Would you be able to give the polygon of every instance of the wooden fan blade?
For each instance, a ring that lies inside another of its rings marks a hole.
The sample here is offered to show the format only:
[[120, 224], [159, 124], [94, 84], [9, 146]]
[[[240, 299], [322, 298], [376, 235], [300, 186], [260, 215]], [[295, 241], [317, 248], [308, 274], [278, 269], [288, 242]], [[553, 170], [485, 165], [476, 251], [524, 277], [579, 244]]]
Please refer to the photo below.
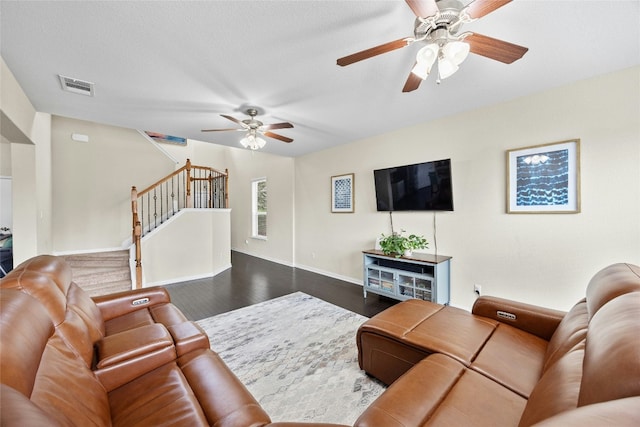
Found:
[[476, 19], [480, 18], [486, 15], [511, 2], [513, 0], [476, 0], [468, 5], [467, 9], [467, 13], [471, 18]]
[[405, 0], [408, 5], [416, 16], [424, 18], [429, 17], [436, 15], [439, 11], [435, 0]]
[[288, 128], [292, 128], [294, 127], [291, 123], [285, 122], [281, 123], [263, 125], [261, 128], [263, 130], [279, 129]]
[[242, 129], [232, 128], [228, 128], [224, 129], [204, 129], [200, 131], [203, 132], [209, 132], [226, 131], [235, 131], [240, 130]]
[[479, 34], [475, 33], [471, 33], [462, 40], [470, 45], [470, 52], [479, 55], [505, 63], [509, 64], [521, 58], [528, 50], [528, 48]]
[[284, 142], [289, 143], [293, 141], [293, 139], [271, 132], [265, 132], [262, 134], [268, 137], [280, 140]]
[[221, 114], [221, 116], [229, 120], [241, 125], [241, 126], [246, 127], [246, 124], [244, 123], [240, 120], [228, 115]]
[[[416, 75], [412, 72], [410, 72], [408, 77], [403, 88], [402, 92], [410, 92], [412, 91], [417, 90], [423, 79]], [[414, 66], [415, 68], [415, 63]]]
[[415, 40], [410, 37], [408, 37], [390, 42], [371, 48], [337, 59], [337, 65], [344, 66], [357, 62], [385, 53], [407, 46]]

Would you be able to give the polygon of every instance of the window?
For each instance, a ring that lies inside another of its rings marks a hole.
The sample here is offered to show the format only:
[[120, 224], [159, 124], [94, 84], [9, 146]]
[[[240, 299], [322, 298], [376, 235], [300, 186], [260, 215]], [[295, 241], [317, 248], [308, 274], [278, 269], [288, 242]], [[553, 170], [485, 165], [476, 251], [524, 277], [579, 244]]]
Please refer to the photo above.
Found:
[[266, 239], [267, 235], [267, 184], [266, 177], [252, 181], [252, 236], [255, 238], [262, 238]]

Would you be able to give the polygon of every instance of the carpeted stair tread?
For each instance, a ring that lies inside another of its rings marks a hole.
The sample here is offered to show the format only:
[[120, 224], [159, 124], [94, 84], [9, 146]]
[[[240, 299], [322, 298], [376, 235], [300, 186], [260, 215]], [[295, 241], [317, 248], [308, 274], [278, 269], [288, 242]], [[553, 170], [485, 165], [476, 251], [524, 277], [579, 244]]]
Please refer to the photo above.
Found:
[[129, 250], [107, 251], [106, 252], [65, 255], [64, 257], [71, 267], [74, 282], [79, 286], [89, 293], [90, 296], [102, 295], [131, 289], [132, 285], [131, 275], [129, 263]]
[[96, 296], [109, 294], [118, 292], [131, 290], [131, 280], [124, 280], [126, 281], [112, 282], [103, 283], [92, 285], [78, 285], [90, 296]]
[[126, 269], [100, 268], [82, 268], [76, 269], [72, 267], [73, 280], [78, 284], [87, 285], [99, 284], [99, 283], [130, 280], [130, 272], [127, 265]]
[[87, 267], [94, 267], [101, 268], [108, 267], [112, 268], [123, 267], [128, 267], [129, 263], [129, 250], [125, 251], [119, 251], [98, 253], [82, 254], [68, 255], [63, 258], [74, 268]]

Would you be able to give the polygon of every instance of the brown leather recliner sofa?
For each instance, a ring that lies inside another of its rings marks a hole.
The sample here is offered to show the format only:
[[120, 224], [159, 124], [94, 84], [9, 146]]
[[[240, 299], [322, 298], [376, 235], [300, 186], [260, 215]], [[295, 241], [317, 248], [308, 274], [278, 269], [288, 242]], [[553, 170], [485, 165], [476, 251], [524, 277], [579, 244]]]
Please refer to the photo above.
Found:
[[23, 263], [0, 281], [0, 426], [209, 426], [224, 427], [274, 426], [329, 426], [325, 424], [273, 423], [251, 394], [209, 346], [208, 337], [197, 325], [189, 321], [170, 301], [168, 293], [162, 288], [150, 288], [90, 299], [71, 279], [71, 269], [62, 259], [51, 256], [38, 256]]
[[[640, 267], [618, 263], [599, 272], [588, 285], [586, 297], [566, 313], [496, 298], [480, 297], [471, 312], [416, 300], [404, 301], [364, 323], [358, 331], [359, 362], [364, 370], [391, 385], [356, 421], [355, 427], [487, 426], [640, 426]], [[207, 336], [174, 306], [164, 288], [150, 288], [91, 299], [72, 282], [70, 268], [57, 257], [39, 256], [22, 264], [0, 281], [0, 426], [156, 426], [160, 425], [237, 427], [262, 426], [330, 426], [326, 424], [274, 423], [214, 351], [210, 350]]]
[[493, 297], [479, 297], [471, 312], [418, 300], [403, 301], [365, 322], [357, 332], [360, 368], [391, 386], [357, 419], [356, 427], [478, 426], [640, 426], [640, 267], [628, 264], [614, 264], [598, 272], [587, 286], [586, 297], [566, 313]]

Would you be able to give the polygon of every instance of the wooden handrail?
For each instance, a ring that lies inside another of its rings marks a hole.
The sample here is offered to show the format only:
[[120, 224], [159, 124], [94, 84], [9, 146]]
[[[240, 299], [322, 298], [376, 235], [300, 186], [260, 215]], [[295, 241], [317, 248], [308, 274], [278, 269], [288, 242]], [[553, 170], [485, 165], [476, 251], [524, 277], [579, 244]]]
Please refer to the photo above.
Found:
[[[187, 164], [178, 169], [165, 177], [157, 181], [143, 190], [137, 193], [139, 198], [140, 197], [149, 192], [161, 184], [180, 174], [181, 172], [186, 171], [190, 174], [191, 168], [196, 169], [208, 171], [212, 172], [218, 175], [223, 175], [228, 177], [228, 168], [223, 172], [217, 170], [213, 168], [204, 166], [192, 166], [190, 161], [191, 160], [187, 159]], [[187, 187], [189, 190], [190, 184], [188, 181]], [[227, 189], [225, 187], [225, 195]], [[191, 178], [189, 181], [192, 181]]]
[[[192, 194], [193, 182], [197, 189], [205, 188], [206, 192], [199, 193], [199, 197], [206, 196], [206, 205], [200, 198], [195, 207], [200, 208], [228, 208], [228, 169], [222, 172], [210, 167], [192, 165], [190, 159], [186, 159], [186, 164], [138, 193], [134, 185], [131, 190], [132, 228], [132, 242], [135, 246], [136, 280], [135, 287], [142, 288], [142, 260], [140, 243], [142, 236], [158, 226], [158, 222], [161, 224], [176, 213], [182, 208], [194, 208], [194, 198]], [[151, 221], [151, 205], [153, 199], [153, 225]], [[145, 202], [147, 206], [147, 220], [145, 224]], [[220, 179], [224, 180], [222, 185], [216, 184]]]

